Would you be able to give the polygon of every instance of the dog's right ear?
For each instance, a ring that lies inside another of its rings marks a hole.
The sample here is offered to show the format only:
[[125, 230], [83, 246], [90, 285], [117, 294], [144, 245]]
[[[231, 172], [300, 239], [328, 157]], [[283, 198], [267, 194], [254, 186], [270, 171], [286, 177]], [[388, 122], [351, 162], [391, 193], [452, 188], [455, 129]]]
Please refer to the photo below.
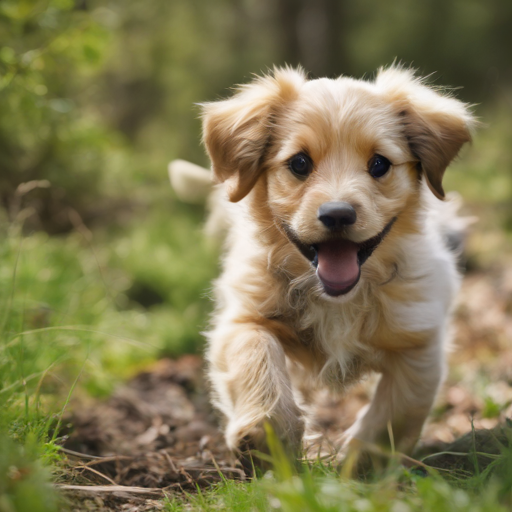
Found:
[[261, 77], [246, 85], [240, 86], [233, 97], [222, 101], [203, 104], [203, 139], [211, 160], [215, 179], [219, 182], [226, 182], [230, 202], [237, 202], [244, 198], [255, 184], [262, 171], [262, 161], [272, 136], [272, 128], [273, 120], [286, 105], [297, 97], [299, 89], [306, 80], [303, 70], [294, 70], [290, 68], [275, 69], [272, 75]]

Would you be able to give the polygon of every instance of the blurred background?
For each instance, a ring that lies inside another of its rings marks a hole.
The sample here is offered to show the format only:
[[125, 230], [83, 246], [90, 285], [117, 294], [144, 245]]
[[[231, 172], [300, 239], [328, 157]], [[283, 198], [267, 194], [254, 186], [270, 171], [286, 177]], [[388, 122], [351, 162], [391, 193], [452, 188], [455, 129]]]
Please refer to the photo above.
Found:
[[[166, 163], [179, 157], [208, 166], [202, 143], [196, 103], [228, 96], [230, 87], [279, 64], [303, 65], [312, 77], [347, 75], [371, 78], [379, 67], [397, 61], [413, 67], [433, 84], [454, 87], [456, 96], [471, 104], [484, 124], [447, 175], [447, 190], [459, 190], [465, 201], [465, 211], [481, 219], [468, 243], [467, 267], [471, 270], [501, 268], [510, 258], [512, 218], [512, 2], [508, 0], [431, 0], [427, 2], [358, 0], [4, 0], [0, 1], [0, 328], [0, 372], [4, 375], [0, 396], [15, 412], [45, 400], [52, 406], [52, 390], [69, 387], [79, 373], [83, 389], [94, 395], [108, 394], [115, 382], [155, 357], [202, 350], [201, 336], [210, 310], [209, 283], [218, 271], [217, 249], [202, 236], [203, 207], [179, 204], [168, 184]], [[26, 429], [26, 421], [15, 428]]]
[[[431, 0], [427, 2], [357, 0], [147, 0], [143, 2], [87, 0], [2, 0], [0, 7], [0, 113], [0, 202], [10, 220], [29, 204], [34, 210], [25, 220], [26, 228], [43, 230], [50, 234], [63, 234], [76, 228], [68, 212], [71, 207], [88, 227], [104, 226], [125, 219], [136, 203], [150, 208], [152, 201], [144, 193], [153, 185], [165, 185], [165, 165], [177, 156], [207, 165], [200, 139], [197, 103], [225, 96], [233, 84], [249, 81], [254, 73], [263, 73], [274, 65], [303, 65], [312, 77], [347, 75], [371, 78], [377, 68], [397, 60], [416, 69], [434, 84], [455, 87], [458, 98], [473, 104], [486, 126], [476, 141], [492, 132], [493, 145], [502, 147], [491, 155], [472, 150], [471, 174], [481, 172], [488, 184], [499, 173], [496, 201], [506, 203], [510, 193], [512, 85], [512, 30], [512, 3], [506, 0]], [[16, 187], [31, 180], [49, 180], [22, 197]]]

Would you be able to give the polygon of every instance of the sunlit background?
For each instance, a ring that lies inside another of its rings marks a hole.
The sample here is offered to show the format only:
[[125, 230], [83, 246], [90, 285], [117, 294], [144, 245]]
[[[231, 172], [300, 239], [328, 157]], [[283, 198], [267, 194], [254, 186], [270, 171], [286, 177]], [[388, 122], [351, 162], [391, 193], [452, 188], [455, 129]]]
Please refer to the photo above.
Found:
[[[201, 232], [204, 208], [179, 203], [168, 184], [166, 165], [177, 157], [208, 166], [201, 140], [197, 103], [227, 96], [232, 85], [243, 83], [277, 65], [302, 65], [311, 77], [348, 75], [371, 78], [379, 67], [398, 62], [414, 68], [432, 84], [453, 87], [455, 96], [472, 105], [483, 126], [446, 175], [446, 189], [459, 191], [465, 202], [464, 213], [480, 217], [469, 240], [465, 259], [468, 270], [493, 274], [501, 283], [512, 254], [512, 2], [508, 0], [208, 0], [0, 0], [0, 377], [0, 428], [22, 441], [30, 434], [43, 439], [51, 429], [47, 414], [61, 411], [64, 398], [75, 381], [74, 396], [108, 396], [114, 385], [157, 357], [202, 351], [201, 333], [211, 307], [209, 283], [218, 271], [218, 250]], [[503, 311], [512, 312], [512, 299], [507, 297]]]

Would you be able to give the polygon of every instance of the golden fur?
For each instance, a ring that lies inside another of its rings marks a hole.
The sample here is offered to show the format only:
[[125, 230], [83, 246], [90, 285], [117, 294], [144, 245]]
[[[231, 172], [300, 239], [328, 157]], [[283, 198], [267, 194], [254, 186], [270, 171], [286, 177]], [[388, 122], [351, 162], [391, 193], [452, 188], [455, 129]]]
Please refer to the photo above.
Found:
[[[263, 423], [269, 421], [282, 439], [294, 450], [299, 447], [304, 427], [303, 399], [314, 386], [326, 385], [341, 389], [371, 370], [382, 374], [374, 399], [346, 434], [347, 442], [353, 438], [369, 442], [386, 442], [391, 424], [396, 448], [408, 452], [414, 447], [442, 379], [450, 308], [459, 283], [455, 258], [443, 237], [453, 216], [449, 201], [443, 201], [442, 177], [446, 168], [469, 137], [474, 121], [466, 105], [425, 85], [408, 70], [393, 67], [380, 70], [374, 82], [346, 78], [307, 80], [302, 71], [284, 68], [241, 87], [230, 99], [203, 105], [204, 139], [221, 197], [216, 206], [228, 215], [229, 230], [222, 274], [215, 283], [216, 310], [208, 337], [209, 374], [214, 392], [214, 403], [226, 417], [226, 441], [236, 451], [244, 442], [261, 447], [264, 437]], [[317, 215], [320, 205], [333, 201], [346, 201], [357, 211], [357, 222], [343, 229], [343, 237], [358, 244], [379, 234], [393, 218], [397, 218], [390, 231], [360, 269], [360, 280], [353, 290], [336, 298], [326, 294], [313, 266], [290, 239], [290, 231], [305, 247], [330, 234]], [[314, 167], [307, 179], [298, 179], [289, 169], [290, 158], [301, 152], [308, 154]], [[374, 154], [383, 155], [394, 164], [383, 177], [376, 179], [367, 170]]]

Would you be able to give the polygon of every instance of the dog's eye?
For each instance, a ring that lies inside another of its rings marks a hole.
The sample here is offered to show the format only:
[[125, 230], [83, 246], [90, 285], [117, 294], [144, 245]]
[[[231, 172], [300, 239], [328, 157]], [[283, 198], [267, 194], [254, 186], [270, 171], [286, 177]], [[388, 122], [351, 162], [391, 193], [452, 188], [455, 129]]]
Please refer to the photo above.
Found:
[[391, 166], [391, 162], [386, 158], [380, 155], [374, 155], [374, 157], [370, 160], [369, 165], [369, 172], [372, 177], [377, 178], [381, 177], [388, 172]]
[[289, 168], [293, 174], [300, 178], [306, 178], [310, 173], [312, 169], [312, 163], [310, 159], [307, 155], [303, 153], [299, 153], [291, 158], [289, 161]]

